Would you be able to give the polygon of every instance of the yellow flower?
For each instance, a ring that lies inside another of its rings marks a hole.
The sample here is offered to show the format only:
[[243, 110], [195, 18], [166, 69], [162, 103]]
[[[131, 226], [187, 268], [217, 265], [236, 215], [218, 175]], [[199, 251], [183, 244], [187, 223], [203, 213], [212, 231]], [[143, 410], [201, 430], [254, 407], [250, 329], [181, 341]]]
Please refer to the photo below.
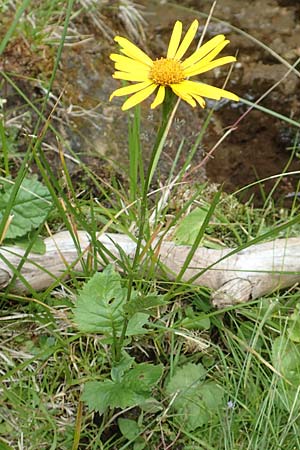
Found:
[[115, 71], [113, 78], [137, 83], [117, 89], [110, 95], [110, 100], [116, 96], [125, 96], [132, 95], [123, 103], [122, 110], [127, 110], [145, 100], [157, 89], [156, 97], [151, 105], [152, 110], [164, 101], [166, 88], [170, 87], [174, 93], [195, 108], [197, 102], [202, 108], [206, 107], [204, 97], [216, 100], [223, 98], [239, 101], [239, 97], [231, 92], [202, 83], [189, 80], [189, 77], [195, 76], [228, 63], [236, 61], [236, 57], [228, 56], [214, 59], [229, 42], [224, 35], [217, 35], [202, 46], [184, 60], [182, 59], [195, 36], [198, 28], [198, 21], [194, 20], [181, 42], [182, 24], [179, 20], [175, 23], [169, 44], [166, 58], [163, 57], [154, 61], [140, 49], [124, 37], [116, 36], [115, 41], [120, 45], [122, 54], [111, 54], [110, 58], [115, 62]]

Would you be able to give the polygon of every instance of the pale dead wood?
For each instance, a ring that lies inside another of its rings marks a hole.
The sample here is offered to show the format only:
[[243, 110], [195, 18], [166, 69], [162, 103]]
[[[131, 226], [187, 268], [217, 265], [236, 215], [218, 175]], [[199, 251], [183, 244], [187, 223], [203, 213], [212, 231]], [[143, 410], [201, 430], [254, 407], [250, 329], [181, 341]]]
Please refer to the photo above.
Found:
[[[215, 306], [220, 307], [248, 301], [269, 293], [277, 289], [292, 286], [300, 281], [300, 238], [276, 239], [275, 241], [254, 245], [236, 253], [232, 249], [216, 250], [201, 248], [197, 249], [181, 281], [187, 282], [194, 277], [193, 284], [202, 285], [212, 289], [212, 300]], [[67, 278], [69, 271], [74, 270], [81, 272], [90, 252], [90, 237], [85, 231], [78, 231], [78, 241], [76, 245], [69, 232], [63, 231], [45, 239], [46, 253], [42, 255], [31, 253], [22, 261], [24, 250], [16, 246], [0, 248], [0, 289], [4, 289], [11, 283], [16, 269], [21, 266], [21, 274], [33, 289], [40, 291], [47, 288], [58, 279]], [[189, 246], [178, 246], [169, 241], [162, 241], [153, 252], [162, 264], [167, 275], [170, 280], [175, 280], [181, 269], [190, 250]], [[120, 253], [126, 254], [129, 258], [133, 257], [136, 246], [135, 242], [126, 235], [107, 233], [99, 236], [98, 240], [111, 254], [109, 261], [120, 259]], [[28, 288], [19, 277], [15, 278], [11, 291], [18, 293], [28, 293]], [[99, 270], [103, 269], [104, 264], [98, 261]]]

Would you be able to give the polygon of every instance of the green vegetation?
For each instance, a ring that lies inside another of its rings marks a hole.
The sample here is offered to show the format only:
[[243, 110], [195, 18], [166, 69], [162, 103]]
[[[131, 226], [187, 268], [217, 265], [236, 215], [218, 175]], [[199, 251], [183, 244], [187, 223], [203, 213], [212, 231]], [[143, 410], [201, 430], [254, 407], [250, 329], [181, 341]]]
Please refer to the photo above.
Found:
[[[0, 134], [0, 243], [9, 247], [17, 243], [26, 251], [18, 266], [11, 269], [15, 277], [23, 278], [20, 273], [29, 252], [45, 252], [42, 238], [61, 230], [68, 230], [78, 246], [76, 230], [87, 230], [91, 241], [90, 255], [79, 274], [73, 267], [69, 268], [44, 291], [38, 293], [25, 281], [28, 294], [15, 293], [10, 286], [1, 291], [0, 378], [0, 450], [24, 449], [29, 450], [163, 449], [244, 450], [292, 450], [300, 448], [300, 323], [299, 290], [296, 286], [247, 303], [217, 310], [211, 306], [209, 289], [182, 282], [182, 277], [197, 246], [204, 245], [209, 248], [236, 247], [239, 251], [255, 242], [299, 235], [299, 210], [296, 191], [289, 211], [275, 204], [272, 195], [284, 175], [274, 178], [274, 190], [267, 195], [261, 186], [262, 207], [254, 207], [251, 200], [240, 204], [238, 194], [224, 194], [219, 187], [189, 182], [189, 197], [183, 196], [187, 185], [184, 178], [215, 111], [209, 110], [186, 160], [180, 165], [183, 139], [164, 185], [158, 183], [155, 176], [168, 128], [172, 123], [172, 102], [165, 109], [150, 162], [146, 170], [141, 140], [143, 124], [139, 107], [123, 121], [129, 120], [129, 163], [126, 174], [110, 170], [107, 178], [99, 174], [73, 150], [65, 131], [71, 124], [63, 115], [72, 102], [63, 91], [64, 45], [86, 39], [79, 25], [91, 21], [107, 44], [113, 33], [109, 25], [118, 16], [129, 34], [143, 27], [142, 15], [132, 2], [108, 2], [61, 0], [44, 1], [16, 0], [1, 2], [2, 25], [0, 53], [8, 58], [9, 71], [2, 68]], [[191, 251], [174, 283], [160, 276], [149, 247], [154, 236], [166, 237], [171, 234], [176, 243], [190, 245]], [[137, 249], [132, 260], [126, 255], [109, 265], [109, 252], [96, 240], [96, 231], [123, 233], [136, 239]], [[26, 41], [29, 57], [34, 56], [31, 71], [23, 72], [28, 65], [28, 58], [17, 62], [10, 52]], [[6, 101], [5, 94], [9, 88], [15, 94], [12, 103]], [[291, 153], [300, 151], [297, 135]], [[106, 267], [102, 272], [97, 272], [98, 261], [104, 262]], [[281, 116], [291, 127], [300, 124]], [[83, 117], [92, 111], [82, 109]], [[265, 108], [264, 114], [276, 114]]]

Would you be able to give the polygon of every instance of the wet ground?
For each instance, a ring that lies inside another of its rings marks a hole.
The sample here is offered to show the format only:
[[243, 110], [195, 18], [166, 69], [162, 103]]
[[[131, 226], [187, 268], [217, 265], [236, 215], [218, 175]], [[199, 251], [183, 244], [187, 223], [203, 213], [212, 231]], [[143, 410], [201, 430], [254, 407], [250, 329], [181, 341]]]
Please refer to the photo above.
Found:
[[[79, 44], [65, 46], [60, 73], [56, 86], [57, 91], [64, 85], [63, 106], [57, 109], [55, 120], [74, 150], [100, 174], [110, 166], [118, 170], [127, 167], [127, 115], [120, 110], [121, 98], [108, 102], [109, 95], [120, 84], [111, 78], [113, 67], [108, 58], [110, 52], [115, 48], [112, 36], [125, 33], [123, 23], [109, 14], [108, 29], [112, 29], [112, 35], [105, 36], [90, 19], [78, 21], [77, 28], [87, 38]], [[227, 85], [228, 89], [251, 101], [256, 100], [283, 77], [288, 69], [272, 51], [279, 55], [289, 64], [293, 64], [300, 55], [300, 1], [272, 0], [261, 1], [219, 0], [214, 11], [214, 18], [209, 24], [206, 39], [222, 32], [232, 41], [222, 54], [238, 54], [238, 62], [234, 68]], [[291, 159], [291, 149], [295, 141], [297, 128], [262, 111], [253, 110], [239, 123], [238, 128], [225, 139], [205, 166], [193, 172], [190, 179], [202, 181], [207, 179], [224, 185], [224, 190], [233, 191], [256, 180], [281, 173], [290, 159], [289, 171], [300, 169], [300, 160], [296, 155]], [[145, 38], [140, 44], [153, 58], [165, 53], [172, 28], [176, 19], [182, 20], [186, 27], [195, 17], [200, 19], [202, 29], [212, 1], [186, 1], [174, 3], [148, 1], [136, 2], [144, 6], [143, 13], [148, 25], [144, 27]], [[181, 102], [173, 129], [160, 162], [159, 171], [162, 179], [168, 175], [182, 137], [185, 141], [179, 164], [184, 161], [204, 122], [208, 110], [194, 109]], [[248, 108], [244, 103], [220, 102], [217, 107], [202, 143], [199, 147], [193, 165], [197, 166], [221, 137], [225, 130], [237, 121]], [[260, 104], [265, 107], [295, 120], [300, 120], [300, 80], [294, 73], [290, 73]], [[147, 100], [142, 107], [143, 122], [142, 127], [142, 137], [145, 159], [149, 153], [159, 119], [159, 111], [150, 111]], [[202, 81], [221, 87], [226, 79], [227, 67], [203, 75]], [[277, 191], [278, 197], [292, 194], [295, 190], [299, 177], [284, 177]], [[266, 192], [272, 188], [274, 181], [264, 182]], [[258, 186], [250, 192], [255, 192], [258, 204], [260, 196]], [[70, 164], [75, 172], [79, 168]], [[99, 165], [99, 155], [104, 162]], [[208, 102], [208, 106], [213, 106], [213, 102]]]

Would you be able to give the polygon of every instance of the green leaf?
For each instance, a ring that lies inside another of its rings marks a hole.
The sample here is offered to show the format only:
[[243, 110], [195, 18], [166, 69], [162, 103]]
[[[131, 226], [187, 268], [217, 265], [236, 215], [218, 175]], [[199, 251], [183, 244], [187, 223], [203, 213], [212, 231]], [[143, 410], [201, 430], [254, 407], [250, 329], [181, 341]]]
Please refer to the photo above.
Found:
[[156, 365], [144, 363], [139, 364], [124, 375], [123, 382], [125, 385], [139, 393], [146, 393], [150, 394], [150, 388], [158, 382], [161, 376], [164, 368], [160, 365]]
[[88, 382], [85, 384], [82, 396], [82, 401], [86, 402], [90, 410], [94, 410], [102, 414], [110, 407], [113, 407], [117, 405], [112, 404], [112, 399], [116, 391], [118, 391], [118, 384], [110, 380], [105, 380], [101, 382], [96, 381]]
[[159, 401], [152, 397], [148, 397], [143, 403], [140, 403], [139, 408], [140, 406], [141, 410], [151, 414], [154, 414], [162, 410], [163, 408], [163, 407]]
[[206, 330], [210, 328], [211, 324], [209, 317], [204, 313], [198, 313], [194, 311], [192, 307], [189, 307], [185, 308], [185, 313], [186, 317], [181, 321], [179, 325], [183, 328], [197, 330], [195, 329], [202, 330]]
[[147, 330], [143, 327], [147, 322], [148, 324], [149, 314], [141, 313], [137, 313], [134, 315], [129, 319], [126, 334], [126, 336], [130, 336], [144, 334]]
[[102, 273], [96, 273], [83, 288], [80, 292], [74, 310], [74, 320], [80, 330], [84, 332], [100, 333], [110, 337], [114, 335], [118, 336], [120, 334], [124, 320], [123, 310], [122, 306], [126, 299], [126, 288], [121, 287], [121, 278], [119, 274], [115, 272], [112, 265], [108, 265]]
[[142, 437], [138, 437], [134, 443], [133, 448], [133, 450], [143, 450], [146, 446], [147, 444], [144, 438]]
[[202, 207], [196, 208], [183, 219], [177, 228], [175, 232], [175, 240], [178, 244], [185, 245], [193, 245], [193, 244], [208, 213], [208, 208]]
[[288, 328], [288, 335], [289, 337], [293, 342], [300, 343], [300, 305], [297, 304], [295, 309], [293, 313], [290, 317], [290, 324]]
[[272, 362], [276, 370], [277, 370], [288, 380], [295, 386], [298, 386], [300, 383], [300, 345], [293, 342], [283, 335], [278, 337], [273, 341], [272, 350]]
[[11, 245], [16, 245], [26, 250], [30, 245], [30, 250], [32, 253], [41, 254], [41, 255], [45, 254], [46, 250], [46, 246], [43, 239], [40, 237], [36, 237], [33, 243], [32, 244], [32, 239], [30, 235], [27, 237], [28, 236], [15, 240], [13, 240], [13, 244]]
[[223, 402], [223, 393], [220, 387], [214, 382], [208, 382], [204, 381], [206, 371], [201, 364], [189, 363], [176, 371], [174, 375], [167, 384], [166, 391], [174, 400], [171, 407], [177, 412], [176, 419], [185, 425], [189, 431], [193, 431], [198, 427], [208, 423], [212, 417], [216, 414]]
[[121, 432], [124, 437], [129, 440], [135, 440], [138, 436], [140, 433], [140, 428], [136, 421], [131, 419], [119, 418], [118, 421], [118, 425]]
[[0, 450], [12, 450], [14, 449], [5, 443], [5, 441], [4, 443], [0, 437]]
[[124, 304], [124, 312], [131, 316], [138, 312], [149, 312], [149, 310], [165, 305], [166, 303], [163, 295], [150, 295], [148, 296], [132, 298], [125, 306]]
[[122, 418], [118, 418], [118, 425], [120, 430], [122, 434], [126, 439], [130, 441], [134, 441], [134, 443], [133, 450], [141, 450], [145, 448], [146, 444], [145, 439], [141, 436], [138, 435], [142, 432], [137, 422], [131, 419]]
[[284, 407], [289, 413], [292, 408], [296, 410], [300, 409], [300, 402], [298, 389], [300, 384], [300, 344], [293, 342], [285, 336], [283, 335], [275, 339], [272, 346], [272, 363], [275, 369], [279, 371], [284, 378], [280, 377], [278, 383], [278, 393], [276, 399], [279, 405]]
[[126, 371], [130, 370], [134, 362], [134, 358], [129, 355], [125, 352], [123, 352], [123, 355], [121, 359], [111, 370], [111, 377], [113, 381], [121, 381]]
[[[109, 264], [102, 273], [96, 273], [83, 288], [80, 292], [74, 310], [74, 319], [80, 330], [84, 332], [101, 333], [108, 337], [119, 336], [125, 319], [124, 307], [127, 295], [127, 289], [122, 287], [120, 275], [114, 271], [113, 266]], [[135, 314], [129, 319], [126, 334], [128, 336], [143, 334], [148, 331], [142, 327], [148, 322], [149, 314], [140, 312]]]
[[[31, 231], [39, 227], [45, 220], [52, 206], [51, 196], [47, 188], [40, 183], [35, 177], [31, 179], [24, 179], [21, 185], [17, 195], [12, 205], [10, 214], [13, 218], [8, 228], [5, 238], [9, 239], [13, 239], [24, 236]], [[6, 208], [10, 203], [10, 198], [13, 188], [13, 184], [6, 182], [4, 184], [4, 193], [0, 195], [0, 222]]]
[[203, 381], [206, 375], [206, 371], [202, 365], [198, 364], [189, 363], [182, 367], [183, 368], [178, 368], [173, 376], [172, 376], [167, 384], [167, 393], [171, 394], [178, 391], [182, 392], [186, 390], [196, 386]]
[[[213, 238], [205, 237], [203, 241], [203, 246], [206, 248], [217, 250], [221, 250], [227, 247], [226, 246], [226, 245], [222, 243], [212, 239]], [[209, 231], [211, 231], [210, 229]]]
[[162, 374], [163, 367], [142, 363], [127, 372], [126, 373], [121, 381], [117, 381], [105, 380], [101, 382], [94, 381], [86, 383], [82, 396], [82, 400], [86, 402], [89, 408], [98, 411], [101, 415], [109, 408], [114, 408], [118, 407], [123, 408], [144, 404], [151, 395], [151, 389], [159, 380]]

